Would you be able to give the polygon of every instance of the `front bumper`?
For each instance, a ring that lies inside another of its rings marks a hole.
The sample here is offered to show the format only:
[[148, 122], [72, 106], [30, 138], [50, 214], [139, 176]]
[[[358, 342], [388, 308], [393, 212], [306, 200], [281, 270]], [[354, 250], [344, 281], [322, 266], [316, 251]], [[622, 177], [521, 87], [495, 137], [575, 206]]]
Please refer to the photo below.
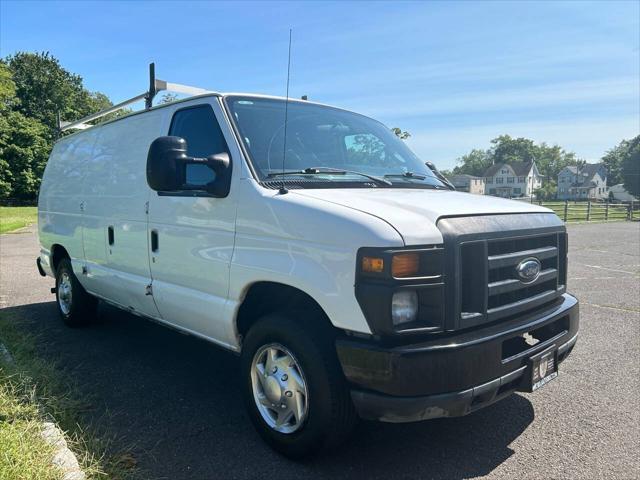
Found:
[[[372, 342], [343, 337], [336, 341], [337, 352], [345, 375], [352, 387], [351, 395], [356, 409], [362, 418], [391, 422], [408, 422], [440, 417], [462, 416], [497, 401], [518, 390], [525, 390], [528, 381], [527, 364], [532, 356], [554, 345], [558, 348], [558, 364], [566, 358], [576, 343], [579, 325], [579, 302], [571, 295], [563, 294], [557, 303], [535, 313], [475, 330], [447, 335], [438, 335], [436, 339], [417, 344], [388, 347]], [[539, 341], [534, 346], [526, 342], [522, 335], [527, 333]]]

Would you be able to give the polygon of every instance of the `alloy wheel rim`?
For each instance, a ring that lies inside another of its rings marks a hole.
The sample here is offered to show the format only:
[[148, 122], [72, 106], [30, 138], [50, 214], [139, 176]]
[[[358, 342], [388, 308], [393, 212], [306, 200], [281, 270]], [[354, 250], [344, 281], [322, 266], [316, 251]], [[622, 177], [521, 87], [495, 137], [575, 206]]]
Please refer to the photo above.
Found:
[[64, 315], [68, 315], [71, 311], [72, 299], [72, 288], [71, 279], [68, 273], [64, 272], [61, 276], [58, 286], [58, 300], [59, 306], [61, 310]]
[[295, 356], [286, 348], [280, 344], [273, 343], [260, 347], [254, 356], [251, 368], [251, 379], [253, 395], [257, 407], [264, 421], [271, 428], [281, 433], [288, 434], [295, 432], [302, 427], [308, 415], [308, 389], [304, 374]]

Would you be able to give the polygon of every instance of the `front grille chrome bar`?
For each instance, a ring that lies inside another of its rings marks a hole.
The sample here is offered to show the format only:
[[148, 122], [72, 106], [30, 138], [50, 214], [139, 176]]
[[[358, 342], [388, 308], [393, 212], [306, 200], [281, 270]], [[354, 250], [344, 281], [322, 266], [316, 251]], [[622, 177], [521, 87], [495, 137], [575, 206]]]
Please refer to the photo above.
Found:
[[[521, 289], [523, 285], [521, 281], [517, 279], [507, 279], [487, 284], [488, 286], [489, 296], [505, 293]], [[558, 271], [554, 268], [550, 268], [542, 271], [536, 280], [526, 285], [528, 286], [532, 286], [555, 279], [558, 275]]]
[[549, 258], [557, 257], [558, 253], [558, 250], [556, 246], [551, 247], [546, 247], [497, 255], [489, 256], [488, 259], [489, 268], [492, 269], [508, 266], [516, 265], [526, 258], [533, 257], [537, 258], [539, 260], [543, 260]]

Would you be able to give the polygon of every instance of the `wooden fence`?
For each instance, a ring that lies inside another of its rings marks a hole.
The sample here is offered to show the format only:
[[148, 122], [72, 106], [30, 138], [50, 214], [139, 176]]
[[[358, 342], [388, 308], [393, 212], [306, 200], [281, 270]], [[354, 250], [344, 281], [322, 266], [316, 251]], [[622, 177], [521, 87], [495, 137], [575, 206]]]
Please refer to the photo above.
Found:
[[583, 202], [557, 201], [541, 201], [536, 203], [552, 210], [565, 222], [602, 222], [611, 221], [640, 220], [640, 206], [638, 202], [622, 203], [596, 202], [589, 201]]

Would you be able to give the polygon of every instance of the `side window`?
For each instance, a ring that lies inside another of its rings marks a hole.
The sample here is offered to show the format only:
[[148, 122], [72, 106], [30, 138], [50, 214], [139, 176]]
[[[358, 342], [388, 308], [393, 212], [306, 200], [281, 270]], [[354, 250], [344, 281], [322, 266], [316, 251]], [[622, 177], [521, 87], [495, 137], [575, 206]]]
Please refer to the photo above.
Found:
[[[215, 117], [212, 107], [208, 105], [199, 105], [201, 106], [189, 107], [178, 111], [174, 114], [168, 135], [182, 137], [187, 141], [187, 155], [194, 157], [203, 157], [224, 152], [228, 152], [228, 148], [219, 125]], [[193, 165], [186, 166], [185, 181], [191, 185], [205, 185], [215, 180], [215, 173], [205, 165]]]

